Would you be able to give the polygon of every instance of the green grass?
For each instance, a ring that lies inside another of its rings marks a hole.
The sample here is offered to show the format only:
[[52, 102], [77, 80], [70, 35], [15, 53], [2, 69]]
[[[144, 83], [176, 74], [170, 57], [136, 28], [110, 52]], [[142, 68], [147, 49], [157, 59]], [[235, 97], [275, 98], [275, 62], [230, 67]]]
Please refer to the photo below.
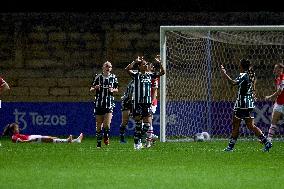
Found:
[[225, 152], [221, 151], [227, 146], [227, 141], [203, 142], [197, 143], [193, 142], [167, 143], [158, 142], [153, 148], [143, 149], [140, 151], [134, 151], [133, 146], [133, 141], [129, 138], [127, 144], [120, 144], [117, 138], [112, 138], [110, 146], [103, 146], [101, 150], [95, 147], [96, 142], [95, 138], [85, 138], [81, 144], [15, 144], [7, 139], [2, 139], [0, 150], [0, 188], [92, 188], [107, 189], [111, 188], [120, 189], [127, 189], [131, 188], [140, 189], [147, 189], [151, 188], [156, 189], [186, 188], [195, 189], [240, 189], [244, 188], [253, 189], [277, 189], [281, 188], [284, 177], [284, 142], [273, 142], [273, 147], [269, 153], [264, 153], [261, 151], [262, 147], [258, 142], [250, 141], [238, 141], [235, 152]]

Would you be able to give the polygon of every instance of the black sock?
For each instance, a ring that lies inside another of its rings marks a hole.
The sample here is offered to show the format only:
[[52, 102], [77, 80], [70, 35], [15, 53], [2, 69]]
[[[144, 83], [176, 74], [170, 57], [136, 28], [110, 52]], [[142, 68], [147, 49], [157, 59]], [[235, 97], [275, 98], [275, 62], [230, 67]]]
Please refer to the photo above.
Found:
[[265, 144], [268, 142], [267, 138], [262, 134], [258, 136], [259, 140], [261, 140], [262, 143]]
[[146, 141], [147, 136], [147, 132], [149, 129], [150, 128], [150, 124], [149, 123], [145, 123], [143, 124], [142, 135], [142, 142], [145, 143]]
[[121, 125], [120, 128], [120, 136], [124, 136], [125, 135], [126, 125]]
[[234, 148], [235, 145], [237, 141], [237, 138], [235, 138], [231, 137], [229, 142], [228, 147], [233, 148]]
[[134, 143], [137, 144], [138, 144], [139, 139], [141, 139], [142, 126], [141, 123], [136, 123], [134, 135]]
[[102, 132], [100, 131], [96, 131], [97, 143], [101, 143], [102, 139]]

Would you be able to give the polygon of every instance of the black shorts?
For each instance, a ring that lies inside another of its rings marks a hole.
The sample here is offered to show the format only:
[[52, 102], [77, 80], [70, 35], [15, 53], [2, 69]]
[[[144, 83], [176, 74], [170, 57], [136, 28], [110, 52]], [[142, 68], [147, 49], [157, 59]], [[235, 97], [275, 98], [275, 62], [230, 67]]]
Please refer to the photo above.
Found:
[[152, 114], [151, 108], [151, 104], [139, 104], [137, 105], [136, 106], [134, 110], [133, 108], [133, 117], [139, 116], [146, 117], [151, 116]]
[[235, 117], [236, 117], [240, 119], [250, 118], [254, 118], [254, 114], [253, 110], [255, 109], [251, 108], [245, 109], [236, 108], [238, 109], [234, 109], [234, 113]]
[[112, 113], [113, 112], [113, 108], [108, 108], [96, 107], [94, 110], [94, 114], [97, 115], [104, 115], [108, 113]]

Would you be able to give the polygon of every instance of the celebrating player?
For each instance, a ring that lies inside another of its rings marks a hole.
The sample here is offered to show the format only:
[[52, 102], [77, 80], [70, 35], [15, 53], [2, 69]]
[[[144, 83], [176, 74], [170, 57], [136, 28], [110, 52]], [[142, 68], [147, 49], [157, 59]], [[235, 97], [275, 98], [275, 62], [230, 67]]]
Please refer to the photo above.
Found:
[[[112, 114], [114, 106], [115, 106], [113, 93], [118, 91], [118, 82], [117, 77], [113, 74], [111, 73], [112, 69], [112, 65], [111, 62], [107, 61], [103, 64], [102, 70], [103, 68], [103, 73], [96, 75], [96, 76], [93, 81], [92, 86], [89, 91], [95, 91], [96, 95], [94, 112], [96, 116], [96, 128], [97, 144], [97, 148], [101, 148], [101, 145], [102, 137], [104, 137], [104, 141], [105, 145], [109, 145], [109, 136], [110, 126], [112, 118]], [[104, 129], [104, 134], [102, 134], [102, 125]]]
[[238, 91], [237, 98], [235, 102], [234, 107], [233, 126], [231, 135], [228, 146], [223, 151], [233, 151], [235, 145], [239, 134], [239, 129], [241, 121], [244, 120], [249, 130], [253, 131], [259, 139], [264, 145], [263, 151], [268, 151], [272, 146], [271, 141], [270, 143], [259, 128], [255, 126], [254, 122], [254, 118], [252, 114], [255, 106], [254, 102], [255, 100], [255, 74], [253, 71], [250, 61], [243, 58], [240, 62], [240, 73], [238, 77], [234, 80], [229, 76], [227, 74], [225, 68], [221, 64], [221, 70], [225, 77], [234, 85], [238, 85]]
[[[155, 140], [157, 140], [158, 136], [153, 133], [153, 122], [152, 124], [153, 115], [156, 111], [158, 102], [157, 98], [159, 85], [159, 77], [154, 77], [156, 78], [152, 78], [151, 83], [151, 95], [152, 101], [151, 108], [152, 116], [151, 123], [150, 127], [147, 132], [147, 136], [149, 136], [146, 140], [146, 147], [150, 147], [152, 142], [154, 145]], [[149, 71], [155, 73], [160, 76], [164, 75], [166, 73], [162, 65], [161, 67], [161, 62], [160, 55], [156, 55], [154, 63], [149, 63]]]
[[[139, 57], [125, 68], [127, 71], [132, 77], [134, 81], [134, 93], [133, 98], [134, 96], [133, 109], [133, 116], [136, 122], [134, 134], [134, 149], [138, 150], [142, 148], [142, 144], [141, 142], [144, 132], [146, 135], [146, 133], [151, 125], [151, 121], [152, 117], [151, 108], [152, 99], [151, 94], [151, 81], [152, 79], [157, 77], [161, 73], [152, 73], [148, 72], [148, 67], [147, 62], [140, 57], [138, 56]], [[135, 64], [138, 65], [138, 72], [133, 72], [133, 68]], [[143, 128], [142, 125], [142, 121], [143, 123]]]
[[0, 95], [5, 91], [9, 90], [10, 88], [8, 84], [4, 79], [0, 77]]
[[284, 90], [283, 92], [284, 85], [283, 87], [284, 81], [284, 75], [283, 71], [284, 65], [279, 63], [274, 66], [274, 71], [273, 71], [276, 77], [275, 79], [276, 91], [271, 95], [265, 97], [266, 100], [276, 97], [276, 99], [273, 108], [272, 116], [271, 125], [269, 129], [268, 135], [268, 139], [271, 143], [273, 137], [278, 130], [278, 126], [277, 125], [279, 121], [283, 118], [284, 112]]
[[48, 143], [81, 143], [81, 142], [83, 138], [83, 133], [80, 134], [78, 138], [74, 139], [73, 139], [72, 135], [68, 135], [70, 136], [66, 139], [61, 139], [57, 137], [50, 136], [34, 135], [30, 135], [20, 134], [20, 130], [19, 125], [18, 123], [10, 123], [12, 124], [8, 124], [4, 129], [2, 136], [10, 136], [12, 140], [12, 142], [19, 143], [39, 142]]

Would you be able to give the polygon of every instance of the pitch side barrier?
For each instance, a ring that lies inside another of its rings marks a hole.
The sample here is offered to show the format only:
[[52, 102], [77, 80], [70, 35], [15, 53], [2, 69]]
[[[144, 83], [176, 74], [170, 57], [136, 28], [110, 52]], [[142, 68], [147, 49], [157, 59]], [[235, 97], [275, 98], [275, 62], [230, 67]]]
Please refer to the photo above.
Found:
[[[72, 134], [77, 135], [82, 132], [87, 136], [95, 136], [95, 119], [93, 115], [94, 103], [90, 102], [40, 102], [2, 102], [2, 106], [0, 110], [0, 130], [2, 131], [6, 124], [13, 122], [19, 122], [22, 129], [22, 133], [61, 136]], [[233, 102], [223, 101], [219, 102], [212, 102], [212, 106], [214, 110], [211, 115], [212, 123], [211, 135], [230, 135], [232, 116], [224, 116], [223, 111], [224, 108], [233, 108]], [[186, 128], [181, 128], [179, 123], [186, 114], [177, 114], [173, 109], [170, 114], [166, 116], [167, 120], [166, 132], [166, 136], [186, 135], [190, 136], [194, 134], [189, 132], [191, 125], [189, 124]], [[255, 111], [255, 121], [258, 127], [259, 127], [265, 132], [269, 130], [272, 108], [271, 102], [258, 102]], [[121, 107], [120, 102], [116, 102], [116, 104], [113, 115], [110, 134], [113, 136], [119, 136], [119, 128], [121, 121]], [[200, 124], [197, 131], [203, 131], [207, 123], [206, 119], [206, 115], [193, 113], [186, 116], [191, 116], [191, 120], [196, 121]], [[199, 105], [206, 104], [205, 100], [195, 102], [187, 102], [188, 104], [184, 107], [184, 102], [171, 102], [178, 110], [183, 104], [184, 112], [190, 111], [190, 109]], [[160, 131], [160, 126], [159, 103], [158, 105], [157, 114], [154, 115], [153, 124], [155, 134], [159, 135]], [[127, 130], [126, 135], [133, 135], [135, 125], [133, 120], [130, 120]], [[246, 127], [242, 127], [240, 134], [249, 133]], [[284, 134], [283, 127], [280, 127], [280, 133]]]

